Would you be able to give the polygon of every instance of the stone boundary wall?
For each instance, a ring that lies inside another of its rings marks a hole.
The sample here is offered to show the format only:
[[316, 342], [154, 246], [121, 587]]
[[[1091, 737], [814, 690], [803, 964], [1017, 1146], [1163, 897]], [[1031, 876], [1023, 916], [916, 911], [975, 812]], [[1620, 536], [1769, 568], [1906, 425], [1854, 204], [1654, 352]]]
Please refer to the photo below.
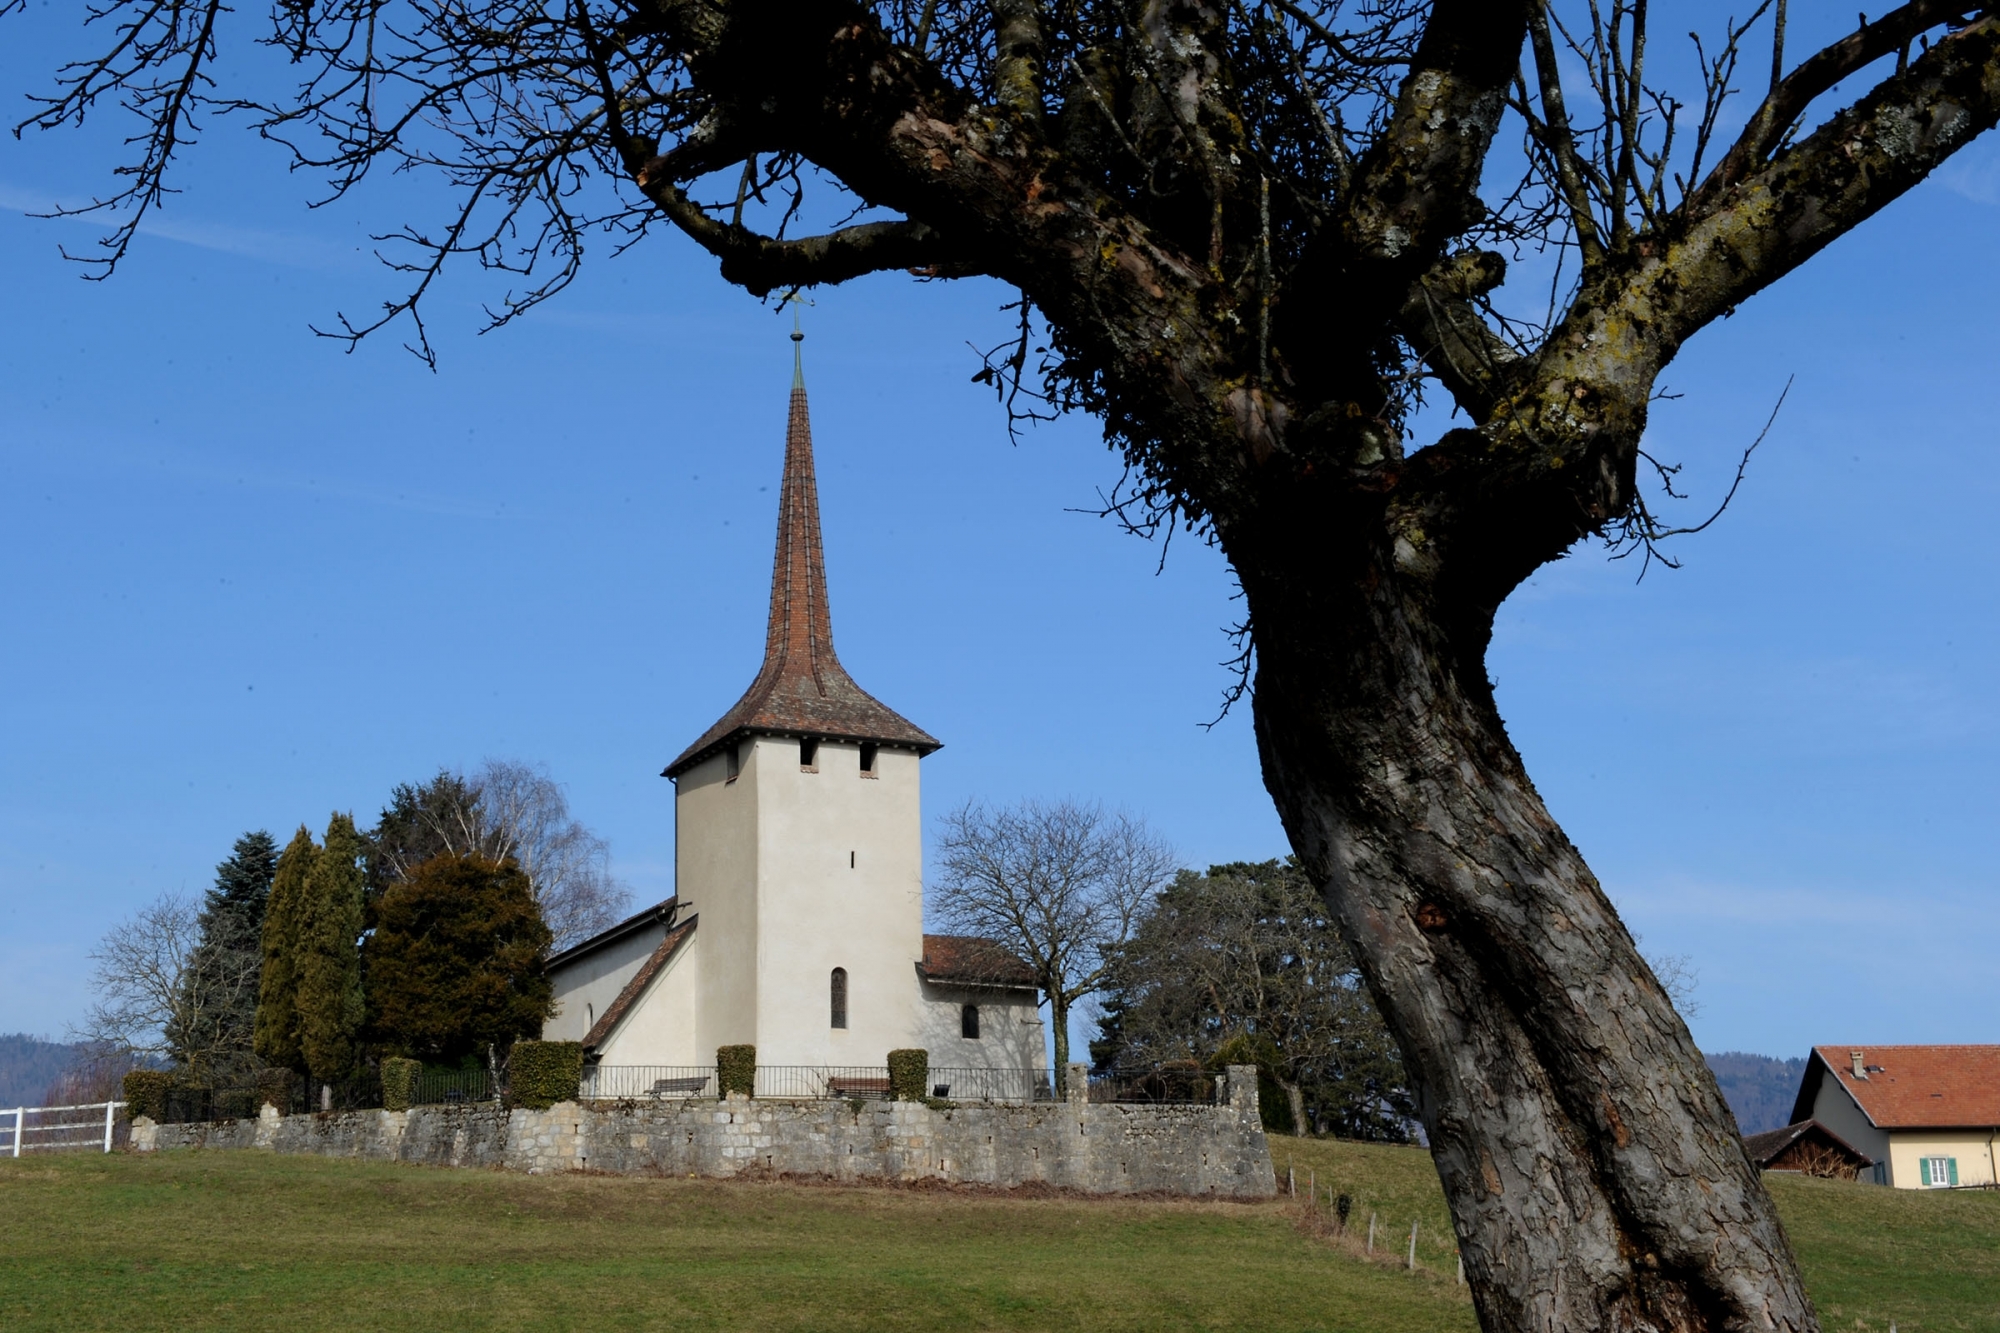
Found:
[[[562, 1103], [546, 1111], [502, 1110], [491, 1104], [280, 1116], [267, 1104], [258, 1119], [159, 1126], [143, 1118], [133, 1124], [132, 1147], [140, 1152], [189, 1147], [239, 1148], [544, 1173], [589, 1169], [619, 1174], [723, 1177], [792, 1175], [848, 1180], [968, 1182], [1006, 1187], [1035, 1183], [1099, 1194], [1152, 1192], [1239, 1199], [1270, 1198], [1277, 1190], [1258, 1105], [1254, 1068], [1230, 1067], [1224, 1100], [1214, 1105], [1092, 1104], [1080, 1099], [1032, 1105], [755, 1100], [738, 1096], [672, 1101]], [[1069, 1087], [1086, 1086], [1083, 1066], [1074, 1066]]]

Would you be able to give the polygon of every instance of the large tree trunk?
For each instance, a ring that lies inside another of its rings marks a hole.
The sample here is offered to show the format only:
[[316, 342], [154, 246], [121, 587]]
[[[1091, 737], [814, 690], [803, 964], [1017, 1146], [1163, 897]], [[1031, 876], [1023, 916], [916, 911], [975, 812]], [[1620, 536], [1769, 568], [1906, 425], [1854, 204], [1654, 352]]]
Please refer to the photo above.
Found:
[[1424, 583], [1406, 542], [1356, 554], [1324, 521], [1316, 574], [1301, 579], [1296, 557], [1278, 578], [1239, 558], [1260, 652], [1254, 708], [1265, 776], [1295, 847], [1324, 893], [1405, 1056], [1485, 1329], [1809, 1329], [1817, 1327], [1778, 1218], [1702, 1056], [1596, 880], [1539, 799], [1497, 713], [1483, 663], [1492, 610], [1455, 606]]

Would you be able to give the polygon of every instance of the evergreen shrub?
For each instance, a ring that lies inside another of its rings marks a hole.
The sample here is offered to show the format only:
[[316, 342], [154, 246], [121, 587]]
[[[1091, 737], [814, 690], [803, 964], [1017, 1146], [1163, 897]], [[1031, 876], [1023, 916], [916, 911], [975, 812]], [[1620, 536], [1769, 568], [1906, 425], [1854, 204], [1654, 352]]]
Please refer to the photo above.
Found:
[[418, 1079], [424, 1067], [420, 1061], [403, 1057], [386, 1057], [381, 1062], [380, 1070], [384, 1109], [391, 1111], [408, 1111], [416, 1096]]
[[887, 1052], [887, 1064], [891, 1099], [899, 1101], [922, 1101], [928, 1099], [928, 1052], [924, 1049], [900, 1049]]
[[722, 1046], [717, 1050], [717, 1070], [719, 1091], [722, 1096], [736, 1094], [748, 1097], [754, 1096], [756, 1053], [754, 1044]]
[[553, 988], [540, 963], [553, 939], [535, 899], [531, 881], [515, 862], [446, 853], [422, 862], [378, 896], [373, 909], [374, 933], [369, 937], [366, 995], [371, 1022], [392, 1049], [434, 1064], [449, 1064], [525, 1038], [538, 1038], [552, 1007]]
[[169, 1071], [140, 1069], [124, 1074], [122, 1085], [127, 1117], [135, 1120], [143, 1115], [157, 1122], [163, 1120], [172, 1077]]
[[510, 1097], [513, 1105], [542, 1111], [562, 1101], [574, 1101], [578, 1095], [583, 1057], [583, 1044], [573, 1041], [554, 1042], [524, 1039], [515, 1043], [508, 1060]]

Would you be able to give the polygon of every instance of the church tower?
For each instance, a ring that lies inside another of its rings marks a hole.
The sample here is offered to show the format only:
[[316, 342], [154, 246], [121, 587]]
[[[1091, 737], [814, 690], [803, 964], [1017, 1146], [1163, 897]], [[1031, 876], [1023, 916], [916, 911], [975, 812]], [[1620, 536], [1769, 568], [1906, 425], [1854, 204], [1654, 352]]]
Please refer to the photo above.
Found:
[[797, 333], [765, 652], [760, 671], [742, 698], [664, 770], [675, 785], [677, 894], [682, 911], [699, 913], [700, 930], [694, 1050], [707, 1054], [726, 1044], [755, 1043], [760, 1065], [879, 1065], [888, 1049], [910, 1044], [921, 1025], [917, 972], [924, 960], [919, 762], [941, 743], [863, 691], [840, 664], [834, 650], [806, 396]]

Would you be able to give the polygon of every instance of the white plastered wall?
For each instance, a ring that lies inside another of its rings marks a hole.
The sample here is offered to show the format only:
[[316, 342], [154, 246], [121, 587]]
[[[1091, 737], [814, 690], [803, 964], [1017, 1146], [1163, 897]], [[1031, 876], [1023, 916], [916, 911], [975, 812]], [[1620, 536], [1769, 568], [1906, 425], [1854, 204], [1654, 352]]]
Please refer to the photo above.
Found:
[[1888, 1155], [1892, 1183], [1902, 1188], [1924, 1189], [1921, 1160], [1930, 1157], [1955, 1158], [1959, 1186], [1985, 1185], [1995, 1182], [1996, 1130], [1956, 1129], [1952, 1130], [1890, 1131]]
[[542, 1035], [545, 1041], [581, 1041], [599, 1015], [603, 1013], [664, 939], [665, 926], [654, 922], [613, 943], [555, 969], [551, 977], [557, 1009], [555, 1015], [545, 1023]]
[[[883, 748], [876, 753], [873, 777], [862, 774], [858, 743], [823, 741], [817, 747], [815, 772], [802, 771], [797, 739], [760, 736], [745, 748], [755, 753], [739, 782], [754, 782], [757, 795], [756, 859], [758, 939], [756, 1029], [759, 1064], [881, 1066], [889, 1050], [911, 1045], [920, 1029], [916, 969], [922, 951], [922, 881], [919, 759], [914, 753]], [[848, 977], [847, 1028], [831, 1027], [831, 976], [838, 966]]]
[[599, 1050], [599, 1063], [608, 1066], [705, 1066], [713, 1064], [713, 1051], [703, 1054], [698, 1045], [700, 954], [705, 920], [680, 945]]
[[[1889, 1156], [1889, 1137], [1874, 1125], [1836, 1077], [1829, 1071], [1824, 1071], [1811, 1116], [1851, 1146], [1880, 1164]], [[1863, 1171], [1863, 1181], [1877, 1178], [1869, 1171]], [[1893, 1176], [1881, 1183], [1895, 1184]]]
[[719, 753], [680, 775], [675, 783], [676, 891], [684, 913], [699, 913], [702, 964], [690, 974], [697, 980], [693, 1022], [698, 1063], [712, 1063], [718, 1046], [755, 1042], [758, 1005], [756, 974], [758, 916], [756, 881], [758, 870], [756, 776], [760, 761], [754, 745], [746, 742], [739, 749], [743, 767], [737, 779], [729, 780], [727, 755]]
[[[1032, 992], [989, 988], [963, 988], [922, 983], [922, 1026], [917, 1044], [927, 1050], [932, 1068], [967, 1068], [1048, 1070], [1046, 1031]], [[976, 1004], [980, 1012], [980, 1038], [970, 1040], [962, 1035], [962, 1006]]]

